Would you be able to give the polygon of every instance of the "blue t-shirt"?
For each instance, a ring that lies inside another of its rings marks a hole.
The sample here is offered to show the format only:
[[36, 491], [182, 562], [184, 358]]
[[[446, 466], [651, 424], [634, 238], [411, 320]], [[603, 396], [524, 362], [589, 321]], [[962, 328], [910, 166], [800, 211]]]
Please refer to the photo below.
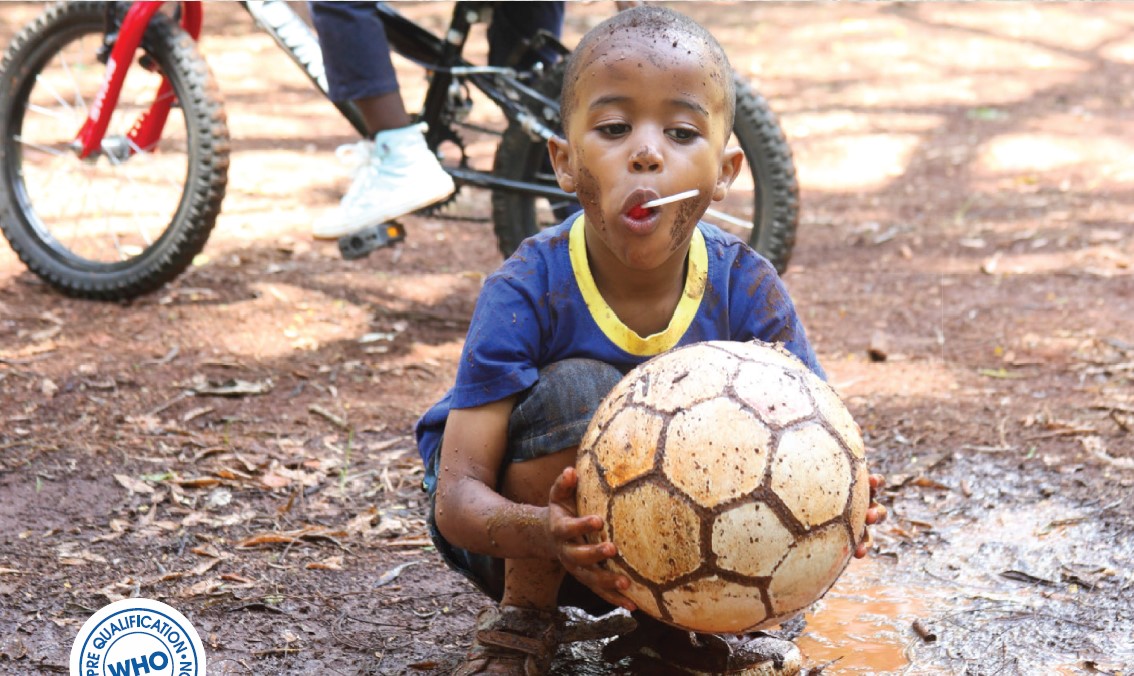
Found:
[[709, 224], [699, 223], [691, 239], [684, 292], [666, 330], [643, 338], [622, 323], [600, 295], [587, 262], [582, 214], [526, 240], [514, 255], [486, 279], [475, 308], [458, 367], [455, 386], [419, 419], [416, 432], [420, 454], [427, 465], [438, 448], [449, 410], [488, 404], [522, 392], [534, 384], [542, 367], [568, 358], [589, 358], [606, 362], [625, 372], [648, 359], [677, 346], [712, 340], [747, 341], [753, 339], [782, 344], [814, 372], [825, 378], [787, 292], [773, 266], [741, 240]]

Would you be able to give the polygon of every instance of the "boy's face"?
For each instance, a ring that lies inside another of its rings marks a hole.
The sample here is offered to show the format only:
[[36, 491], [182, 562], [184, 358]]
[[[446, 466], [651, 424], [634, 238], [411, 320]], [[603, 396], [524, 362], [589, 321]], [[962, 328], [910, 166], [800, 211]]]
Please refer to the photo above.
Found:
[[[716, 67], [704, 47], [696, 43], [674, 45], [674, 39], [621, 32], [595, 44], [582, 58], [588, 59], [580, 70], [565, 139], [554, 139], [548, 144], [561, 188], [576, 192], [587, 216], [588, 247], [604, 247], [626, 267], [641, 270], [655, 269], [678, 253], [683, 257], [694, 227], [712, 200], [722, 200], [741, 167], [742, 157], [739, 148], [724, 149], [731, 130], [726, 128], [725, 90], [718, 78], [732, 76]], [[699, 196], [651, 209], [644, 216], [636, 206], [653, 199], [697, 188]]]

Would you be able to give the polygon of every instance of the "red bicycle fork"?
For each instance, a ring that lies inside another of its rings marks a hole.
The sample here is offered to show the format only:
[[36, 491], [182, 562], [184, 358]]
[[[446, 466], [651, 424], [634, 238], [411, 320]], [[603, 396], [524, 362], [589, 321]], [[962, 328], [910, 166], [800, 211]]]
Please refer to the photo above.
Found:
[[[160, 0], [145, 0], [131, 4], [125, 16], [107, 61], [107, 70], [102, 84], [88, 111], [88, 115], [73, 144], [78, 149], [79, 158], [87, 158], [101, 149], [110, 118], [118, 102], [124, 80], [151, 19], [164, 3]], [[163, 76], [154, 100], [150, 107], [139, 116], [126, 135], [126, 147], [129, 155], [133, 155], [137, 150], [148, 151], [157, 145], [175, 98], [169, 80]], [[203, 15], [201, 4], [199, 0], [182, 2], [181, 27], [196, 41], [200, 33]]]

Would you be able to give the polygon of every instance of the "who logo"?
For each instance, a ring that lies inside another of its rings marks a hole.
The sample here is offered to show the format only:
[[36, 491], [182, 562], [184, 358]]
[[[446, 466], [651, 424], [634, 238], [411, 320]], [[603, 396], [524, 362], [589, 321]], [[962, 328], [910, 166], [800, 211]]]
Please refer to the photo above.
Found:
[[84, 623], [75, 640], [70, 653], [70, 676], [205, 676], [206, 660], [202, 642], [196, 630], [180, 612], [164, 603], [144, 598], [119, 600], [102, 608]]

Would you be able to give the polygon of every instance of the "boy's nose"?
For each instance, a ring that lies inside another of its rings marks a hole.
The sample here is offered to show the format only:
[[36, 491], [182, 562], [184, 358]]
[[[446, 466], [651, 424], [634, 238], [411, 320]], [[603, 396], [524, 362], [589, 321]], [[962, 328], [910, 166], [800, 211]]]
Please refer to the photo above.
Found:
[[656, 172], [660, 170], [662, 166], [662, 159], [660, 153], [651, 145], [644, 145], [630, 157], [631, 171], [636, 173], [641, 172]]

